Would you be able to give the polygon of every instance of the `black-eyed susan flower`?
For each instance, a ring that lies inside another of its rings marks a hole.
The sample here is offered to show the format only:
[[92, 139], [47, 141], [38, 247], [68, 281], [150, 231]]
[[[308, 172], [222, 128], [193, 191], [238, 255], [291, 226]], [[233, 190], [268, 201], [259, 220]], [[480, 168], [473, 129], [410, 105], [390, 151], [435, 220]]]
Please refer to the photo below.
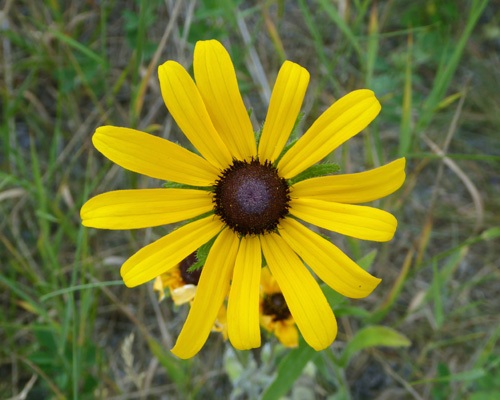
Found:
[[194, 252], [184, 259], [175, 267], [167, 271], [156, 278], [154, 284], [153, 289], [159, 292], [159, 301], [162, 301], [165, 297], [165, 291], [167, 288], [173, 300], [176, 305], [184, 304], [192, 301], [194, 298], [201, 273], [201, 268], [191, 271], [190, 268], [192, 266], [197, 262], [196, 253]]
[[[195, 251], [184, 259], [175, 267], [157, 277], [154, 282], [153, 289], [159, 292], [159, 302], [165, 298], [165, 292], [167, 289], [174, 303], [177, 306], [187, 303], [191, 304], [193, 303], [202, 269], [189, 270], [198, 260]], [[227, 325], [226, 306], [222, 304], [211, 331], [220, 332], [223, 336], [224, 340], [227, 340]]]
[[298, 346], [298, 332], [295, 323], [279, 286], [267, 267], [264, 267], [261, 271], [261, 287], [260, 310], [260, 325], [268, 331], [272, 332], [285, 347], [293, 348]]
[[328, 240], [310, 230], [301, 221], [363, 240], [388, 241], [393, 237], [398, 222], [390, 213], [367, 206], [355, 205], [384, 197], [399, 188], [405, 179], [404, 158], [367, 172], [311, 178], [291, 185], [291, 180], [321, 160], [333, 150], [366, 127], [378, 114], [381, 107], [371, 90], [358, 90], [344, 96], [327, 109], [292, 147], [282, 154], [299, 112], [309, 80], [308, 71], [296, 64], [287, 60], [280, 69], [273, 91], [267, 115], [257, 147], [252, 125], [238, 89], [235, 72], [228, 53], [218, 41], [197, 42], [193, 65], [196, 84], [181, 64], [169, 60], [158, 68], [163, 99], [173, 118], [200, 155], [162, 138], [131, 129], [108, 126], [98, 128], [93, 137], [93, 145], [109, 159], [129, 170], [155, 178], [180, 183], [192, 187], [113, 191], [91, 198], [82, 208], [81, 215], [84, 226], [109, 229], [130, 229], [156, 226], [197, 218], [140, 250], [123, 264], [121, 274], [126, 286], [133, 287], [149, 281], [171, 269], [200, 246], [216, 237], [206, 260], [189, 314], [172, 352], [182, 358], [190, 358], [199, 351], [207, 339], [224, 299], [228, 296], [227, 321], [229, 338], [234, 347], [242, 350], [260, 346], [259, 311], [259, 295], [262, 255], [279, 285], [291, 313], [306, 342], [318, 351], [332, 344], [337, 332], [336, 320], [317, 282], [304, 263], [324, 282], [343, 295], [355, 298], [366, 297], [381, 281], [363, 270]]

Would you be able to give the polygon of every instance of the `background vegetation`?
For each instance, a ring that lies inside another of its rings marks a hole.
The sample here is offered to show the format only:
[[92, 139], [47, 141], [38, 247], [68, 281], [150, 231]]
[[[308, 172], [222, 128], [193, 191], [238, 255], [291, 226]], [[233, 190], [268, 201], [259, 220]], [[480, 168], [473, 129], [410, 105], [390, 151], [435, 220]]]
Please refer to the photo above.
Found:
[[[499, 314], [500, 196], [500, 2], [491, 0], [351, 0], [241, 1], [237, 0], [57, 1], [6, 0], [0, 3], [1, 94], [0, 163], [0, 399], [14, 399], [276, 399], [283, 395], [291, 399], [500, 399]], [[289, 58], [307, 68], [311, 74], [300, 130], [304, 131], [334, 100], [354, 89], [371, 88], [382, 102], [382, 112], [371, 126], [332, 155], [344, 172], [365, 170], [406, 155], [408, 178], [403, 188], [378, 205], [399, 217], [397, 236], [388, 245], [332, 237], [338, 245], [384, 281], [367, 300], [349, 301], [324, 288], [339, 320], [339, 336], [330, 349], [317, 354], [304, 344], [292, 351], [282, 347], [273, 336], [265, 336], [263, 347], [252, 352], [236, 352], [215, 333], [199, 355], [185, 362], [169, 354], [186, 315], [187, 307], [174, 308], [168, 299], [159, 304], [150, 284], [127, 290], [119, 279], [119, 267], [133, 252], [166, 232], [168, 228], [115, 232], [82, 228], [78, 210], [90, 196], [117, 188], [158, 187], [161, 183], [130, 173], [109, 162], [92, 147], [91, 136], [96, 127], [106, 124], [131, 127], [186, 143], [162, 102], [156, 72], [157, 65], [171, 58], [190, 68], [195, 41], [212, 38], [221, 39], [233, 57], [246, 104], [252, 108], [255, 128], [263, 122], [272, 86], [282, 61]]]

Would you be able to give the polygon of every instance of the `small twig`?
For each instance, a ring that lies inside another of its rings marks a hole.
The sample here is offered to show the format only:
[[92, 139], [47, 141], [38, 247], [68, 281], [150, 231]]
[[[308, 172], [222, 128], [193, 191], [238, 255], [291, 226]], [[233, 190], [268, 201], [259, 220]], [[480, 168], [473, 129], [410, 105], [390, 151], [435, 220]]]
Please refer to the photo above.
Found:
[[150, 363], [144, 379], [144, 384], [143, 384], [141, 400], [145, 400], [147, 399], [147, 395], [149, 391], [151, 388], [151, 384], [159, 364], [159, 362], [158, 358], [154, 357], [153, 356]]
[[144, 97], [147, 85], [150, 79], [153, 72], [153, 68], [157, 66], [160, 55], [164, 48], [166, 44], [174, 26], [177, 20], [181, 7], [184, 2], [183, 0], [177, 0], [177, 3], [176, 3], [162, 37], [160, 41], [153, 57], [149, 64], [145, 75], [141, 82], [139, 91], [137, 97], [137, 101], [135, 105], [135, 111], [138, 116], [143, 108]]
[[158, 303], [158, 299], [156, 295], [153, 290], [151, 285], [148, 285], [148, 292], [153, 308], [155, 315], [157, 319], [157, 323], [160, 330], [161, 335], [163, 344], [168, 348], [173, 348], [172, 338], [167, 329], [166, 330], [166, 325]]
[[402, 385], [413, 398], [417, 400], [423, 400], [423, 397], [403, 378], [393, 370], [390, 366], [386, 361], [381, 353], [376, 349], [372, 349], [372, 353], [377, 360], [381, 363], [383, 367], [385, 372]]
[[423, 139], [432, 150], [437, 154], [443, 157], [442, 159], [444, 164], [450, 168], [462, 181], [469, 192], [471, 196], [475, 206], [477, 215], [476, 223], [473, 231], [477, 231], [483, 223], [484, 215], [484, 208], [482, 200], [478, 190], [472, 181], [467, 175], [452, 159], [448, 158], [445, 154], [432, 140], [428, 138], [424, 135], [422, 135]]
[[36, 375], [32, 375], [32, 376], [23, 389], [20, 393], [15, 396], [8, 399], [6, 400], [24, 400], [28, 397], [29, 392], [37, 380], [38, 376]]
[[29, 360], [23, 357], [19, 356], [18, 357], [22, 362], [26, 364], [44, 379], [50, 388], [54, 393], [56, 397], [60, 400], [66, 400], [66, 398], [62, 392], [61, 392], [57, 386], [48, 376], [44, 371], [35, 364]]
[[[460, 98], [460, 100], [447, 133], [446, 137], [441, 150], [443, 155], [447, 153], [451, 140], [453, 136], [456, 131], [457, 126], [459, 117], [461, 113], [465, 99], [466, 90], [464, 90], [463, 94]], [[429, 212], [428, 216], [430, 217], [433, 211], [438, 193], [438, 191], [442, 178], [444, 167], [444, 162], [439, 164], [439, 165], [435, 180], [434, 189], [431, 198], [429, 206]], [[427, 138], [424, 133], [422, 136], [427, 143]]]
[[[146, 338], [150, 336], [147, 330], [144, 326], [126, 306], [122, 304], [118, 298], [107, 287], [103, 286], [98, 287], [122, 312], [139, 330]], [[100, 283], [101, 282], [89, 274], [88, 276], [89, 279], [96, 283]]]
[[186, 13], [183, 31], [183, 34], [180, 40], [179, 46], [181, 50], [185, 48], [185, 47], [192, 22], [196, 3], [196, 0], [190, 0]]
[[260, 88], [259, 93], [263, 103], [267, 107], [269, 104], [271, 96], [271, 90], [268, 82], [261, 62], [255, 48], [252, 43], [251, 37], [246, 24], [240, 13], [237, 13], [237, 23], [241, 33], [244, 42], [249, 53], [250, 62], [247, 62], [247, 66], [253, 80]]
[[7, 15], [13, 2], [13, 0], [7, 0], [5, 4], [4, 3], [4, 8], [1, 10], [0, 15], [0, 24], [2, 23], [2, 19]]

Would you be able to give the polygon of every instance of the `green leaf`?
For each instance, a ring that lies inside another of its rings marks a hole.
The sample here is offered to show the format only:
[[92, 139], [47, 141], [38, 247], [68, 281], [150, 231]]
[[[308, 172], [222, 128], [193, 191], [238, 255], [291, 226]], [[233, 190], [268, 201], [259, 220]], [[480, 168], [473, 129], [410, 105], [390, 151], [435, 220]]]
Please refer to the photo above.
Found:
[[467, 19], [466, 25], [462, 30], [462, 34], [459, 40], [453, 47], [453, 52], [448, 57], [447, 52], [442, 52], [443, 56], [441, 64], [435, 77], [434, 82], [431, 86], [431, 91], [424, 103], [420, 112], [421, 116], [417, 124], [417, 131], [423, 132], [431, 121], [436, 111], [436, 108], [445, 96], [454, 75], [460, 63], [465, 46], [475, 26], [488, 3], [488, 0], [474, 0], [470, 2], [470, 9], [466, 11]]
[[294, 142], [298, 139], [298, 135], [297, 130], [300, 123], [304, 115], [304, 113], [303, 112], [299, 112], [291, 132], [290, 137]]
[[439, 273], [437, 265], [437, 261], [433, 261], [433, 273], [432, 290], [434, 301], [435, 320], [438, 328], [442, 327], [444, 320], [444, 314], [442, 302], [441, 295], [442, 286], [441, 281], [439, 278]]
[[308, 179], [312, 178], [326, 175], [334, 173], [339, 171], [340, 167], [336, 164], [330, 163], [324, 163], [322, 164], [317, 164], [310, 167], [304, 171], [293, 178], [289, 180], [289, 184], [292, 185], [298, 182]]
[[217, 235], [203, 245], [197, 250], [196, 257], [199, 260], [193, 264], [188, 270], [190, 272], [194, 271], [204, 266], [205, 263], [211, 248], [215, 240], [218, 235]]
[[108, 66], [107, 62], [102, 56], [98, 54], [93, 51], [88, 47], [66, 34], [53, 29], [49, 29], [50, 33], [59, 40], [67, 44], [71, 47], [77, 50], [95, 62], [101, 65], [107, 70]]
[[346, 346], [339, 360], [339, 365], [343, 367], [347, 366], [348, 363], [354, 354], [363, 349], [376, 346], [399, 347], [408, 347], [412, 343], [405, 336], [390, 328], [382, 326], [371, 326], [359, 330], [351, 341]]
[[326, 284], [321, 284], [320, 287], [322, 290], [331, 308], [335, 309], [339, 307], [340, 306], [348, 304], [348, 302], [345, 297], [340, 294]]
[[336, 317], [348, 316], [352, 316], [362, 318], [368, 318], [371, 314], [370, 312], [364, 309], [359, 307], [349, 306], [339, 306], [334, 308], [334, 312]]
[[474, 393], [467, 399], [469, 400], [496, 400], [500, 399], [500, 390], [495, 390], [491, 391], [482, 391]]
[[300, 375], [306, 364], [316, 356], [317, 352], [312, 348], [306, 344], [304, 340], [300, 338], [299, 347], [293, 350], [283, 358], [278, 368], [277, 375], [274, 380], [264, 393], [261, 400], [273, 400], [278, 399], [285, 395]]
[[377, 254], [377, 250], [375, 249], [358, 260], [356, 262], [360, 267], [367, 271], [369, 270], [374, 261]]
[[351, 44], [354, 49], [359, 55], [363, 54], [363, 50], [360, 45], [356, 36], [349, 25], [346, 20], [339, 12], [335, 6], [330, 2], [326, 0], [319, 0], [318, 2], [320, 6], [323, 10], [326, 15], [331, 19], [333, 23], [344, 35], [346, 40]]
[[500, 237], [500, 227], [494, 227], [484, 231], [484, 232], [479, 236], [485, 240], [490, 240]]
[[293, 140], [285, 146], [280, 155], [276, 160], [273, 165], [276, 166], [287, 151], [295, 145], [298, 140], [299, 139], [294, 139], [296, 140]]
[[197, 186], [193, 186], [185, 184], [175, 182], [171, 182], [169, 181], [162, 184], [163, 188], [178, 189], [185, 189], [198, 190], [211, 191], [213, 187], [209, 186], [201, 187]]

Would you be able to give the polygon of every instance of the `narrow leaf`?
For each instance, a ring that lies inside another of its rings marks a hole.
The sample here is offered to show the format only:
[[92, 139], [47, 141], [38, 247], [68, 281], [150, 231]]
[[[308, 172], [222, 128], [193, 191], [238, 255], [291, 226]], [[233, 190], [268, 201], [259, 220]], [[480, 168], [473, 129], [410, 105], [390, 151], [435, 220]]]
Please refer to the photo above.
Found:
[[159, 361], [165, 369], [170, 379], [175, 382], [178, 386], [182, 386], [186, 380], [185, 370], [182, 365], [183, 361], [176, 358], [169, 352], [165, 350], [163, 346], [157, 341], [151, 337], [147, 337], [147, 342], [149, 347], [151, 351], [154, 355]]
[[279, 366], [277, 376], [271, 384], [266, 390], [262, 396], [262, 400], [276, 400], [285, 395], [297, 379], [308, 362], [313, 359], [317, 353], [314, 349], [307, 345], [301, 337], [299, 348], [290, 351], [288, 355], [284, 357]]
[[433, 278], [432, 287], [434, 303], [435, 319], [437, 327], [441, 328], [444, 321], [444, 315], [441, 296], [441, 282], [436, 260], [433, 263]]
[[411, 382], [411, 385], [415, 385], [419, 384], [435, 382], [443, 382], [462, 381], [466, 381], [475, 380], [482, 377], [486, 374], [485, 370], [481, 368], [476, 368], [478, 369], [473, 369], [455, 374], [452, 374], [435, 378], [416, 381]]
[[363, 349], [377, 346], [400, 347], [408, 347], [411, 343], [405, 336], [390, 328], [382, 326], [369, 326], [358, 331], [352, 340], [346, 346], [339, 360], [339, 365], [343, 367], [347, 366], [348, 363], [354, 354]]
[[369, 270], [377, 254], [377, 250], [372, 250], [372, 251], [364, 256], [355, 262], [360, 266], [360, 267], [367, 271]]
[[211, 191], [213, 188], [209, 186], [193, 186], [185, 184], [174, 182], [169, 181], [162, 184], [163, 188], [172, 189], [172, 188], [177, 189], [189, 189], [200, 190]]
[[340, 168], [337, 164], [329, 163], [325, 163], [321, 164], [317, 164], [312, 166], [308, 168], [304, 171], [293, 178], [289, 180], [290, 185], [296, 184], [298, 182], [308, 179], [322, 176], [338, 172]]

